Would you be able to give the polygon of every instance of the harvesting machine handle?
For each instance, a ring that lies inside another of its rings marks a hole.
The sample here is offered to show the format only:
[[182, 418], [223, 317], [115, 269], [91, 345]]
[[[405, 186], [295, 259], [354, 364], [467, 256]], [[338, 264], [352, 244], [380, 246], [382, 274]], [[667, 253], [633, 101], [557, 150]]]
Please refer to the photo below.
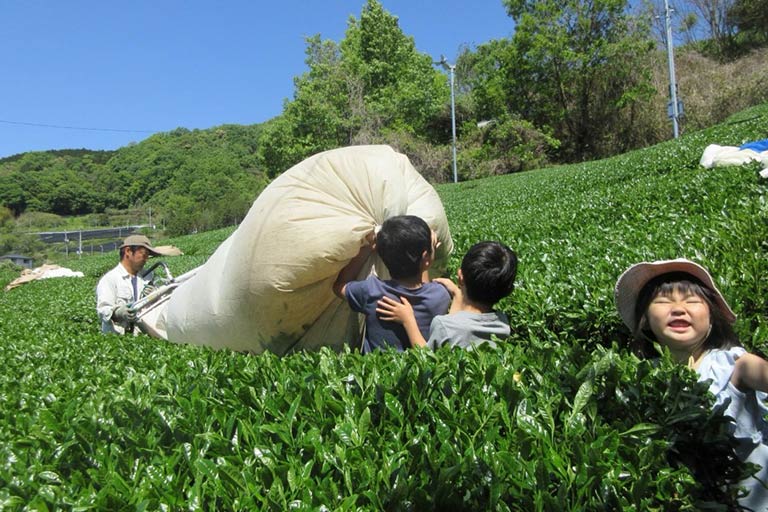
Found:
[[142, 278], [154, 272], [157, 267], [162, 266], [164, 270], [166, 275], [166, 280], [171, 283], [174, 279], [167, 264], [163, 261], [157, 261], [147, 269], [143, 270], [140, 274]]

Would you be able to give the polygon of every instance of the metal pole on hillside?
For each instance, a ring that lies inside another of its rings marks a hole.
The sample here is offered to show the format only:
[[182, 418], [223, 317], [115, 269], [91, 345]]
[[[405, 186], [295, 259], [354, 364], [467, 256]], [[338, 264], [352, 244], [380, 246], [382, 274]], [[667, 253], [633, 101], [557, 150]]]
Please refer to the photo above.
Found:
[[449, 71], [450, 78], [451, 98], [451, 111], [452, 133], [452, 144], [453, 166], [453, 180], [456, 184], [458, 180], [457, 173], [456, 135], [455, 108], [454, 76], [455, 74], [455, 64], [449, 64], [444, 55], [441, 55], [441, 60], [435, 63], [440, 65], [445, 69]]
[[668, 62], [670, 79], [670, 101], [668, 105], [668, 116], [672, 119], [673, 127], [673, 132], [674, 138], [679, 138], [679, 119], [682, 109], [682, 102], [678, 103], [674, 59], [674, 45], [672, 37], [671, 15], [671, 11], [668, 0], [665, 0], [666, 43], [667, 47]]

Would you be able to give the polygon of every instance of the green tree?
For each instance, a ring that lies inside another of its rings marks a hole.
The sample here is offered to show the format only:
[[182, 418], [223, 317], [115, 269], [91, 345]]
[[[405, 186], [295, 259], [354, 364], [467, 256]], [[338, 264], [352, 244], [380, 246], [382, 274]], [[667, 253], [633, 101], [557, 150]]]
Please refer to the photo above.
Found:
[[489, 121], [505, 115], [509, 112], [522, 112], [527, 102], [525, 97], [520, 97], [511, 93], [510, 86], [517, 86], [517, 74], [522, 61], [517, 52], [517, 48], [509, 38], [490, 41], [481, 45], [474, 51], [464, 48], [457, 61], [457, 73], [467, 85], [467, 93], [472, 98], [475, 115], [478, 121]]
[[570, 161], [604, 156], [628, 149], [623, 143], [619, 133], [633, 129], [627, 124], [633, 122], [632, 109], [651, 96], [650, 73], [647, 59], [653, 47], [647, 27], [628, 14], [628, 0], [504, 0], [504, 4], [517, 26], [512, 41], [515, 49], [506, 51], [505, 83], [509, 105], [525, 119], [540, 127], [552, 127], [554, 136], [562, 141], [561, 158]]
[[346, 74], [342, 68], [341, 55], [337, 44], [328, 40], [322, 40], [318, 34], [307, 39], [306, 61], [309, 71], [294, 80], [295, 87], [294, 100], [286, 103], [283, 114], [279, 118], [268, 123], [260, 143], [259, 153], [269, 176], [274, 177], [308, 156], [320, 151], [349, 144], [351, 140], [352, 126], [356, 122], [352, 118], [349, 99], [350, 81], [355, 78]]
[[294, 125], [285, 112], [281, 115], [267, 122], [260, 143], [258, 154], [263, 168], [269, 178], [274, 178], [304, 158], [307, 153], [306, 147], [302, 144], [302, 140], [294, 134]]
[[172, 195], [164, 201], [164, 207], [162, 211], [166, 232], [170, 235], [181, 235], [193, 233], [197, 230], [198, 216], [201, 211], [200, 206], [190, 196]]
[[709, 37], [706, 45], [708, 52], [722, 59], [726, 59], [730, 56], [734, 49], [733, 42], [734, 44], [735, 25], [729, 15], [729, 12], [735, 0], [688, 0], [691, 9], [698, 13], [698, 14], [706, 25]]
[[729, 19], [738, 27], [740, 39], [744, 40], [746, 45], [760, 46], [764, 46], [768, 44], [768, 0], [734, 0], [734, 1], [728, 13]]
[[9, 209], [17, 216], [23, 212], [26, 208], [29, 195], [28, 191], [23, 187], [21, 177], [18, 173], [10, 173], [7, 175], [0, 175], [0, 204]]
[[449, 92], [445, 76], [433, 67], [431, 57], [417, 52], [413, 39], [402, 32], [396, 17], [385, 11], [377, 0], [367, 0], [359, 19], [350, 18], [344, 40], [339, 44], [314, 36], [307, 39], [306, 60], [308, 71], [295, 80], [294, 99], [286, 103], [282, 116], [269, 122], [260, 141], [259, 156], [269, 175], [274, 176], [314, 153], [344, 145], [381, 142], [388, 132], [406, 132], [428, 138], [434, 129], [434, 120], [448, 101]]
[[13, 212], [8, 208], [0, 205], [0, 231], [6, 231], [8, 227], [13, 225], [14, 217]]
[[413, 133], [424, 133], [432, 120], [448, 100], [449, 93], [445, 76], [433, 67], [433, 57], [417, 52], [413, 38], [404, 34], [399, 26], [398, 18], [387, 12], [377, 0], [368, 0], [364, 6], [359, 21], [352, 18], [341, 46], [346, 70], [360, 78], [366, 113], [370, 120], [390, 129], [400, 129]]

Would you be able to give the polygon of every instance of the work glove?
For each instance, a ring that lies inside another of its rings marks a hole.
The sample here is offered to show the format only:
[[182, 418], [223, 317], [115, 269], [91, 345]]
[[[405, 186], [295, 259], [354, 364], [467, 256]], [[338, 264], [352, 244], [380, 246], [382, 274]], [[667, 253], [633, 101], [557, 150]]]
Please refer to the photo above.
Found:
[[146, 284], [141, 293], [141, 297], [143, 298], [147, 296], [153, 292], [157, 289], [157, 287], [149, 284]]
[[116, 323], [126, 324], [135, 321], [136, 317], [136, 312], [131, 310], [127, 305], [120, 305], [113, 311], [112, 318]]

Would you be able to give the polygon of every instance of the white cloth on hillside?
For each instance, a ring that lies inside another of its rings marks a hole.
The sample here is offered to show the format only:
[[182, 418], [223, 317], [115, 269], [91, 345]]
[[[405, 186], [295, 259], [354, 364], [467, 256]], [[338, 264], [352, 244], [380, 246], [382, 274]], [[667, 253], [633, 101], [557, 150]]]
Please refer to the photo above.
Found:
[[730, 382], [737, 359], [747, 352], [741, 347], [735, 347], [727, 350], [712, 350], [705, 355], [697, 370], [700, 381], [710, 381], [709, 390], [716, 398], [716, 406], [727, 405], [723, 415], [733, 418], [732, 435], [738, 442], [737, 454], [741, 460], [755, 463], [763, 468], [755, 475], [739, 483], [749, 490], [749, 495], [738, 502], [752, 510], [768, 510], [768, 475], [768, 425], [764, 418], [768, 410], [765, 404], [766, 393], [752, 390], [744, 392], [738, 389]]
[[85, 277], [82, 271], [76, 271], [57, 265], [49, 264], [45, 264], [34, 269], [24, 269], [19, 277], [10, 282], [5, 288], [6, 291], [14, 288], [31, 281], [35, 280], [65, 277]]
[[705, 148], [700, 161], [700, 165], [706, 168], [710, 168], [718, 166], [741, 165], [755, 161], [760, 162], [763, 168], [760, 172], [760, 176], [764, 178], [768, 178], [768, 151], [757, 152], [751, 149], [744, 149], [734, 146], [722, 146], [715, 144], [711, 144]]

